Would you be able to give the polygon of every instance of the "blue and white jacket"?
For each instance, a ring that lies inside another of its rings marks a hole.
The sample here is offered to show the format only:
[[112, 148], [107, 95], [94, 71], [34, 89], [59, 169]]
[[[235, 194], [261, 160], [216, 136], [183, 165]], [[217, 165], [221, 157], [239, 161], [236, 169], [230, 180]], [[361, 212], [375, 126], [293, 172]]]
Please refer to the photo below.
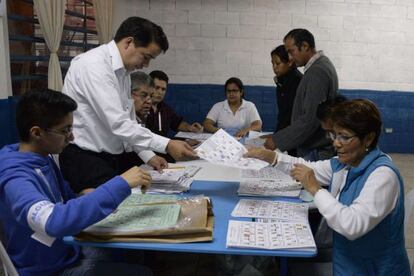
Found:
[[20, 275], [52, 275], [78, 260], [80, 255], [79, 247], [63, 243], [63, 236], [75, 235], [85, 228], [101, 220], [110, 214], [131, 192], [128, 183], [122, 178], [118, 176], [102, 185], [93, 192], [77, 198], [67, 183], [63, 178], [59, 169], [51, 157], [47, 157], [31, 152], [19, 152], [19, 144], [7, 145], [0, 150], [0, 218], [5, 234], [5, 246], [7, 251]]

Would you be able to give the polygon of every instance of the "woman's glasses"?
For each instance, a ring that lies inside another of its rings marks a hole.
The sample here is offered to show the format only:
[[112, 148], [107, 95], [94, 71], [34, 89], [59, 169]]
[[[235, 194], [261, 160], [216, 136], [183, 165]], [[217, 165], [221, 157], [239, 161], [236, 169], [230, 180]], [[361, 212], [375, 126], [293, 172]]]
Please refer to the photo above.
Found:
[[332, 132], [328, 132], [327, 135], [327, 137], [333, 141], [337, 140], [338, 141], [342, 144], [349, 144], [351, 142], [352, 138], [356, 137], [357, 135], [348, 136], [342, 135], [337, 135], [337, 134]]

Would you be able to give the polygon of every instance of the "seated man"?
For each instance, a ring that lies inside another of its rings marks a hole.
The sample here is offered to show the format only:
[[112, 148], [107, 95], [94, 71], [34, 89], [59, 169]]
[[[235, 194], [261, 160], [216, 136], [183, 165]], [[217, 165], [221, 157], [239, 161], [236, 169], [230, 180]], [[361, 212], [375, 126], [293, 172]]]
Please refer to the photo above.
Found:
[[149, 74], [154, 81], [155, 87], [154, 93], [152, 97], [152, 107], [148, 116], [146, 123], [146, 127], [154, 133], [167, 137], [170, 129], [174, 131], [195, 132], [201, 132], [203, 129], [200, 123], [196, 122], [191, 125], [183, 120], [183, 117], [176, 114], [174, 110], [168, 105], [163, 101], [167, 90], [167, 86], [169, 79], [165, 73], [161, 71], [155, 70]]
[[126, 275], [151, 275], [150, 271], [143, 266], [117, 263], [105, 258], [105, 254], [99, 254], [102, 250], [65, 244], [62, 240], [64, 236], [75, 235], [87, 227], [103, 219], [114, 211], [117, 207], [131, 192], [131, 188], [139, 186], [146, 187], [151, 183], [151, 176], [135, 166], [120, 176], [116, 176], [88, 194], [77, 198], [67, 183], [50, 155], [59, 154], [68, 143], [74, 139], [72, 132], [73, 112], [77, 107], [76, 102], [63, 93], [50, 90], [43, 90], [36, 92], [28, 92], [22, 96], [17, 106], [16, 122], [21, 143], [5, 146], [0, 152], [0, 219], [4, 229], [5, 236], [4, 243], [10, 257], [20, 275], [84, 275], [89, 272], [93, 275], [100, 275], [104, 273]]
[[[141, 71], [137, 71], [131, 74], [131, 92], [134, 103], [135, 112], [138, 123], [145, 127], [145, 123], [150, 111], [152, 104], [151, 98], [153, 94], [154, 88], [154, 82], [151, 77], [147, 74]], [[135, 152], [129, 152], [122, 154], [121, 159], [121, 166], [122, 170], [128, 169], [132, 166], [139, 166], [145, 163], [144, 160], [156, 160], [156, 162], [160, 164], [159, 168], [160, 170], [167, 167], [168, 165], [167, 161], [162, 157], [149, 150], [139, 152], [139, 159]]]

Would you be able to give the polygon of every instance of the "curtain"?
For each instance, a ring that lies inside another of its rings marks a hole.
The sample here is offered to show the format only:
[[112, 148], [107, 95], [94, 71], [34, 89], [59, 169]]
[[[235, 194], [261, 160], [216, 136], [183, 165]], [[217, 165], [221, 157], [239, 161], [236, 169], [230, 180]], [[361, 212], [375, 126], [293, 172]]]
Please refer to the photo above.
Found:
[[66, 0], [34, 0], [34, 5], [43, 35], [50, 53], [48, 73], [48, 88], [54, 90], [61, 91], [63, 84], [60, 64], [57, 53], [59, 48], [63, 30], [65, 15]]
[[113, 36], [112, 35], [112, 31], [113, 11], [112, 13], [113, 5], [113, 0], [93, 0], [93, 4], [95, 12], [95, 21], [98, 34], [98, 38], [101, 45], [102, 44], [107, 43], [112, 40]]

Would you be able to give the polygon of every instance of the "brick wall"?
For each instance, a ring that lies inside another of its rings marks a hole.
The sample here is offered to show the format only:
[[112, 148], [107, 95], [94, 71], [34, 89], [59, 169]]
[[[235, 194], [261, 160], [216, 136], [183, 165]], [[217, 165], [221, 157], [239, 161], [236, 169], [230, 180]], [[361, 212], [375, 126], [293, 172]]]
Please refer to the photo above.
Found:
[[223, 84], [226, 79], [232, 76], [238, 76], [248, 85], [261, 85], [272, 86], [272, 73], [269, 54], [272, 49], [281, 43], [284, 36], [290, 29], [300, 27], [309, 29], [315, 36], [317, 48], [325, 51], [337, 68], [341, 88], [352, 89], [414, 91], [414, 4], [413, 0], [267, 0], [118, 0], [114, 2], [114, 30], [126, 17], [135, 15], [147, 18], [162, 26], [167, 34], [170, 42], [170, 48], [166, 54], [156, 59], [148, 69], [163, 69], [170, 75], [172, 83], [198, 83]]

